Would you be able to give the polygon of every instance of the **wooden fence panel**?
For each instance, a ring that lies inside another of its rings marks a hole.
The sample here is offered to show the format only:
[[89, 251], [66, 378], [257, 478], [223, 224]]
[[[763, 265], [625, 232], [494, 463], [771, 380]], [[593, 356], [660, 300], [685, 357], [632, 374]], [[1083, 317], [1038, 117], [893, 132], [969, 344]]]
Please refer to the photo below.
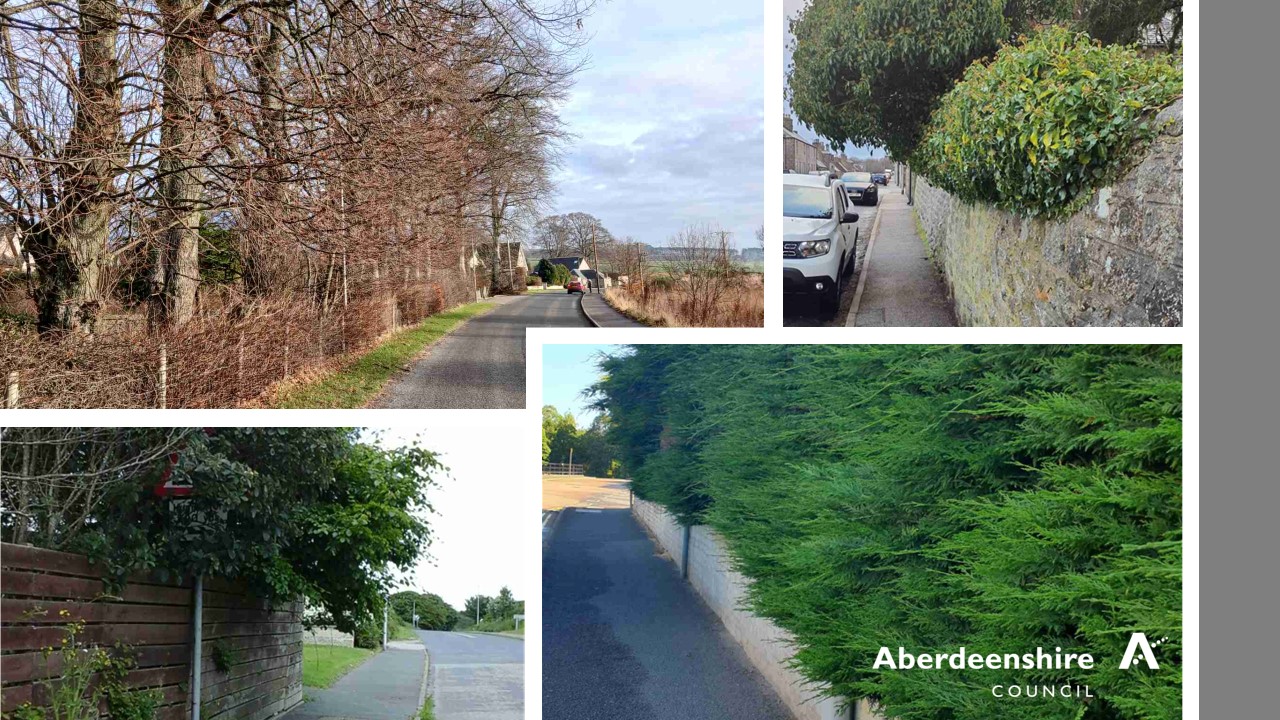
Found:
[[[133, 573], [119, 591], [111, 593], [100, 568], [83, 556], [18, 545], [0, 544], [0, 705], [5, 713], [24, 703], [47, 704], [47, 691], [40, 681], [61, 676], [62, 660], [56, 651], [45, 657], [42, 648], [60, 646], [68, 622], [84, 623], [77, 642], [109, 646], [121, 641], [132, 646], [136, 665], [126, 681], [132, 686], [158, 688], [164, 698], [155, 720], [189, 720], [190, 704], [193, 582], [162, 582], [155, 574]], [[205, 580], [202, 651], [202, 720], [269, 720], [301, 703], [302, 602], [274, 603], [250, 594], [240, 583], [211, 577]]]

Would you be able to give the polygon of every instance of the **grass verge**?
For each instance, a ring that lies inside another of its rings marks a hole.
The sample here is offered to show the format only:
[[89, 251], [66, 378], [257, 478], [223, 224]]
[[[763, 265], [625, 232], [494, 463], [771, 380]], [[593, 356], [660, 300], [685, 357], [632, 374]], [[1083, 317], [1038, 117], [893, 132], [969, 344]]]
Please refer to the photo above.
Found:
[[396, 334], [342, 368], [315, 381], [292, 387], [273, 399], [270, 406], [279, 408], [361, 408], [376, 396], [396, 372], [428, 346], [455, 329], [466, 321], [496, 307], [490, 300], [465, 305], [434, 315], [415, 327]]
[[309, 687], [326, 688], [348, 672], [374, 655], [374, 651], [361, 648], [353, 648], [325, 645], [303, 644], [303, 685]]
[[424, 704], [419, 713], [419, 720], [435, 720], [434, 709], [434, 703], [433, 698], [427, 697]]
[[389, 616], [388, 631], [389, 639], [394, 640], [416, 640], [418, 639], [412, 626], [394, 613]]

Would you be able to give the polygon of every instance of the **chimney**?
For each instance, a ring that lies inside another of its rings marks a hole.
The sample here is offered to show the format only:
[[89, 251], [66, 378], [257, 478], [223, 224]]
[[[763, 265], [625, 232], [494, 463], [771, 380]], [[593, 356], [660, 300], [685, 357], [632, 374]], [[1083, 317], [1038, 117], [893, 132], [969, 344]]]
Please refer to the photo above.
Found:
[[794, 132], [794, 125], [792, 117], [789, 115], [784, 115], [784, 128], [788, 131]]

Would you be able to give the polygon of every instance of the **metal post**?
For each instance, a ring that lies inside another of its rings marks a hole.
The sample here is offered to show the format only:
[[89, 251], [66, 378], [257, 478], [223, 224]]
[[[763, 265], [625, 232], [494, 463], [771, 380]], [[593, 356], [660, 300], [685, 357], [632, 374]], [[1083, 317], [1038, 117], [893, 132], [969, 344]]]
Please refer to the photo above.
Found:
[[689, 551], [691, 532], [691, 526], [685, 525], [683, 528], [683, 543], [681, 569], [682, 578], [688, 579], [688, 571]]
[[413, 620], [413, 624], [415, 631], [417, 628], [416, 600], [415, 597], [412, 602], [411, 616]]
[[384, 618], [383, 647], [385, 650], [388, 640], [388, 626], [389, 614], [388, 610], [389, 602], [389, 595], [384, 602]]
[[195, 599], [193, 617], [194, 635], [191, 665], [193, 674], [192, 683], [192, 705], [191, 720], [201, 720], [202, 666], [202, 626], [203, 596], [203, 576], [198, 574], [195, 578], [194, 591]]

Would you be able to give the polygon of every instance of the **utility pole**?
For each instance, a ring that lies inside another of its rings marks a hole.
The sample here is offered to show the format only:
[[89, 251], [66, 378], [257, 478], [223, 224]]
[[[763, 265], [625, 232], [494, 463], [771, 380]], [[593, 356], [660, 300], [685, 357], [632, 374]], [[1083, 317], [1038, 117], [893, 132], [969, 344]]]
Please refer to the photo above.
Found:
[[600, 284], [600, 272], [598, 254], [598, 250], [596, 240], [596, 227], [593, 221], [591, 228], [592, 249], [593, 261], [597, 275], [597, 289], [599, 289]]
[[388, 633], [389, 615], [388, 611], [389, 601], [389, 596], [386, 596], [384, 603], [384, 617], [383, 648], [386, 648], [388, 640]]
[[572, 471], [573, 447], [572, 449], [572, 446], [569, 450], [569, 469], [571, 473]]
[[411, 616], [413, 620], [414, 629], [416, 630], [418, 626], [417, 625], [416, 600], [414, 597], [412, 604]]

